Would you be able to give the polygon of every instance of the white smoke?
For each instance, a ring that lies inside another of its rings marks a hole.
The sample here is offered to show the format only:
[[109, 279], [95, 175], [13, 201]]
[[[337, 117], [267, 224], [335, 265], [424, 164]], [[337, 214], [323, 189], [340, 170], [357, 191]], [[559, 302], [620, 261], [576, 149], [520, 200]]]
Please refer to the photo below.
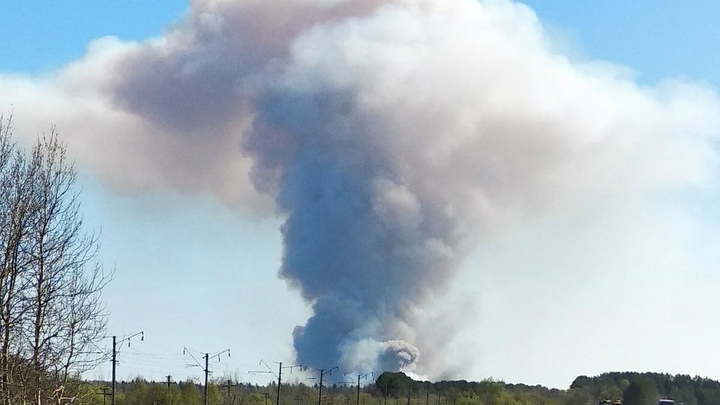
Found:
[[401, 370], [410, 371], [413, 365], [418, 361], [419, 351], [417, 347], [403, 340], [376, 341], [370, 338], [349, 341], [347, 345], [341, 347], [341, 353], [340, 364], [343, 364], [347, 369], [356, 370]]

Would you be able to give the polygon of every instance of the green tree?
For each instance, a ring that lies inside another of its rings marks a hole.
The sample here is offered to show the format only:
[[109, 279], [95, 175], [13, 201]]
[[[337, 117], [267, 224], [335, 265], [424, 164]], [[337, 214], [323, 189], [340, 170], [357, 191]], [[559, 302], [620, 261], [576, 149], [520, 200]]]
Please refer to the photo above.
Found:
[[164, 384], [151, 384], [145, 392], [144, 399], [143, 403], [147, 404], [158, 405], [173, 405], [173, 394], [171, 389]]
[[190, 379], [185, 382], [180, 384], [180, 392], [179, 405], [198, 405], [202, 404], [202, 396], [200, 390]]
[[469, 394], [471, 395], [464, 395], [460, 397], [455, 401], [455, 405], [488, 405], [490, 404], [484, 403], [483, 403], [479, 397], [475, 395]]
[[646, 378], [642, 378], [630, 382], [630, 383], [623, 393], [623, 405], [653, 405], [656, 403], [658, 396], [658, 391], [654, 381]]
[[586, 387], [582, 388], [572, 388], [567, 391], [562, 401], [563, 405], [594, 405], [595, 400]]
[[263, 405], [264, 403], [264, 397], [260, 393], [256, 391], [257, 392], [252, 392], [250, 393], [245, 397], [242, 399], [246, 402], [242, 402], [245, 404], [246, 403], [249, 405]]
[[376, 379], [375, 384], [387, 397], [401, 397], [406, 395], [408, 383], [412, 380], [407, 375], [401, 372], [384, 372]]
[[207, 392], [207, 405], [220, 405], [222, 402], [222, 397], [220, 393], [216, 384], [210, 383], [206, 386]]
[[622, 397], [622, 390], [616, 385], [606, 385], [601, 388], [598, 400], [620, 400]]
[[139, 378], [135, 378], [129, 385], [126, 389], [124, 389], [121, 396], [116, 395], [116, 403], [119, 405], [127, 405], [144, 404], [147, 388], [147, 383], [143, 379]]
[[583, 375], [575, 378], [575, 379], [571, 384], [570, 389], [581, 389], [590, 387], [594, 385], [595, 385], [593, 379]]

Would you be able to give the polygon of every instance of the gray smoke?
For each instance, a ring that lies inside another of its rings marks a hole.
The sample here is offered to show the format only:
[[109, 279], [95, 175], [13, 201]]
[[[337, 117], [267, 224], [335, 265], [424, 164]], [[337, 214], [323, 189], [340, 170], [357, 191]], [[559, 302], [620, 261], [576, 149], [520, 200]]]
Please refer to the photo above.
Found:
[[[416, 312], [430, 298], [441, 294], [475, 240], [538, 215], [591, 201], [704, 181], [718, 158], [712, 144], [720, 128], [720, 107], [712, 90], [673, 80], [650, 87], [637, 85], [625, 70], [605, 62], [575, 61], [557, 52], [530, 8], [507, 0], [239, 0], [195, 0], [185, 21], [156, 40], [138, 44], [98, 42], [83, 60], [59, 73], [51, 87], [59, 102], [15, 114], [43, 122], [54, 122], [88, 146], [78, 158], [94, 166], [108, 183], [124, 191], [165, 186], [189, 193], [213, 192], [232, 206], [260, 206], [270, 198], [284, 220], [281, 276], [311, 304], [314, 315], [292, 333], [298, 362], [319, 368], [342, 367], [344, 371], [412, 370], [439, 375], [452, 366], [442, 362], [440, 338], [454, 325], [421, 328]], [[1, 84], [44, 95], [47, 82], [32, 83], [16, 78], [0, 78]], [[68, 118], [38, 117], [36, 111], [55, 111]], [[127, 156], [133, 156], [133, 170], [127, 170]]]
[[[259, 178], [268, 179], [267, 173], [277, 173], [277, 206], [288, 215], [282, 229], [285, 243], [281, 276], [299, 287], [305, 299], [313, 303], [314, 315], [305, 326], [295, 331], [295, 345], [300, 363], [320, 366], [337, 364], [345, 350], [357, 351], [352, 343], [372, 339], [382, 351], [382, 363], [394, 370], [418, 356], [404, 356], [405, 350], [392, 350], [388, 342], [399, 338], [395, 325], [406, 318], [406, 312], [434, 286], [440, 284], [457, 259], [457, 245], [462, 236], [446, 208], [429, 193], [415, 186], [398, 169], [392, 151], [374, 141], [375, 135], [383, 136], [384, 129], [375, 128], [359, 108], [354, 91], [331, 88], [315, 88], [311, 93], [295, 91], [293, 87], [273, 90], [261, 95], [255, 129], [247, 139], [246, 147], [258, 157]], [[359, 372], [351, 362], [342, 366]], [[281, 154], [276, 149], [277, 145], [282, 145]]]
[[[526, 8], [506, 2], [436, 1], [390, 2], [365, 18], [319, 24], [296, 39], [290, 55], [257, 92], [254, 126], [243, 146], [256, 157], [255, 182], [275, 185], [277, 206], [288, 216], [282, 229], [285, 244], [281, 276], [299, 288], [305, 299], [313, 305], [314, 315], [293, 334], [299, 362], [327, 368], [336, 364], [353, 371], [413, 369], [415, 361], [422, 361], [421, 339], [411, 327], [413, 310], [450, 281], [472, 237], [509, 217], [515, 220], [587, 197], [587, 193], [621, 192], [644, 181], [650, 187], [665, 180], [640, 154], [656, 152], [631, 145], [656, 131], [672, 133], [646, 116], [676, 108], [645, 96], [631, 84], [605, 72], [592, 74], [590, 67], [578, 67], [548, 49], [539, 26]], [[623, 96], [634, 111], [627, 113], [614, 104]], [[679, 157], [668, 154], [670, 166]]]

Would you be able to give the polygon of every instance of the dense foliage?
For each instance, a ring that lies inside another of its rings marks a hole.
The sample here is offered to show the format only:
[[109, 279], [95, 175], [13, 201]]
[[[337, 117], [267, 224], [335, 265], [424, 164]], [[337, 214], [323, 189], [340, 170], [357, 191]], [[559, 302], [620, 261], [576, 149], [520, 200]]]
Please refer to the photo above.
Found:
[[595, 377], [580, 376], [575, 379], [570, 388], [576, 390], [581, 390], [598, 399], [618, 399], [622, 398], [625, 405], [638, 405], [655, 404], [658, 398], [672, 398], [676, 404], [693, 405], [720, 405], [720, 382], [710, 379], [685, 375], [675, 375], [655, 373], [614, 372], [612, 373], [605, 373]]
[[[403, 373], [382, 373], [373, 383], [362, 387], [358, 396], [357, 387], [350, 384], [332, 384], [323, 388], [323, 397], [320, 405], [438, 405], [595, 405], [604, 400], [623, 400], [624, 405], [655, 405], [660, 397], [675, 399], [677, 405], [720, 405], [720, 383], [709, 379], [679, 375], [647, 373], [608, 373], [593, 377], [579, 376], [567, 390], [551, 389], [537, 385], [511, 384], [490, 380], [471, 382], [463, 380], [434, 382], [413, 380]], [[261, 386], [238, 383], [228, 380], [217, 380], [210, 384], [208, 391], [208, 405], [276, 405], [318, 405], [318, 387], [304, 384], [282, 384], [280, 401], [276, 399], [277, 385]], [[138, 379], [131, 382], [118, 384], [117, 405], [203, 405], [203, 387], [192, 382], [174, 383], [149, 382]], [[102, 394], [96, 394], [93, 404], [103, 404]], [[100, 393], [104, 384], [98, 383], [96, 391]]]

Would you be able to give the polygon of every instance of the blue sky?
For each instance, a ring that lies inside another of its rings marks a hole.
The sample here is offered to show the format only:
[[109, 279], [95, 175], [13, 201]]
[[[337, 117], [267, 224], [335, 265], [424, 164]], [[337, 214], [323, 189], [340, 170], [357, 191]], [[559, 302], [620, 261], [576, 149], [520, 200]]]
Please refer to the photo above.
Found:
[[[715, 45], [720, 35], [720, 28], [715, 22], [715, 16], [720, 15], [720, 4], [709, 0], [683, 3], [668, 0], [627, 2], [593, 0], [580, 2], [531, 0], [524, 2], [534, 9], [548, 29], [559, 31], [582, 55], [596, 59], [605, 59], [623, 64], [635, 70], [642, 81], [651, 83], [666, 77], [680, 76], [709, 82], [717, 87], [719, 83], [717, 67], [720, 63], [720, 52]], [[9, 18], [0, 28], [3, 37], [14, 39], [0, 44], [0, 54], [5, 55], [0, 62], [0, 68], [6, 71], [38, 74], [55, 69], [82, 56], [89, 41], [103, 36], [112, 35], [124, 40], [140, 40], [159, 35], [165, 27], [178, 22], [190, 6], [184, 1], [162, 1], [151, 4], [141, 1], [79, 1], [70, 3], [61, 1], [42, 2], [31, 0], [7, 4]]]
[[[478, 363], [463, 379], [489, 378], [566, 388], [575, 376], [627, 369], [705, 375], [720, 380], [719, 351], [696, 351], [682, 346], [684, 333], [693, 334], [698, 348], [715, 347], [712, 334], [720, 329], [716, 288], [718, 281], [716, 243], [720, 238], [717, 181], [702, 186], [658, 192], [650, 206], [645, 199], [607, 197], [599, 214], [575, 213], [548, 215], [484, 243], [470, 253], [450, 291], [463, 298], [479, 296], [478, 320], [462, 332], [458, 348], [477, 346], [472, 362]], [[126, 336], [145, 330], [145, 340], [122, 348], [118, 372], [123, 380], [139, 375], [158, 380], [171, 373], [174, 379], [199, 378], [202, 374], [182, 352], [185, 346], [198, 356], [231, 348], [232, 356], [213, 365], [214, 375], [236, 375], [241, 381], [266, 382], [269, 376], [248, 373], [261, 368], [259, 360], [292, 362], [292, 327], [303, 324], [311, 313], [297, 292], [276, 277], [282, 258], [281, 219], [255, 216], [245, 211], [229, 208], [210, 190], [160, 188], [140, 191], [117, 190], [87, 163], [79, 161], [83, 206], [87, 227], [101, 232], [101, 261], [116, 269], [115, 279], [105, 292], [110, 316], [108, 335]], [[548, 33], [573, 60], [606, 60], [630, 68], [641, 86], [651, 86], [671, 76], [705, 84], [719, 91], [720, 3], [713, 1], [682, 2], [645, 0], [632, 2], [591, 0], [579, 2], [527, 1]], [[115, 35], [121, 43], [157, 37], [181, 20], [190, 6], [185, 2], [33, 1], [8, 3], [0, 33], [7, 40], [0, 44], [0, 77], [18, 74], [32, 78], [47, 77], [83, 57], [91, 40]], [[22, 123], [25, 94], [6, 94], [1, 100], [10, 100], [21, 128], [45, 129], [54, 122]], [[109, 362], [88, 373], [90, 378], [109, 378]], [[631, 337], [621, 331], [631, 329], [633, 319], [644, 326]], [[643, 297], [636, 302], [617, 302], [613, 297]], [[476, 275], [472, 268], [501, 269]], [[694, 264], [686, 273], [677, 268]], [[612, 311], [629, 310], [621, 317]], [[682, 315], [692, 307], [698, 313]], [[574, 319], [592, 317], [574, 325]], [[644, 284], [649, 291], [635, 291]], [[134, 155], [124, 157], [132, 165]], [[645, 268], [661, 262], [660, 268]], [[627, 339], [626, 345], [612, 341]]]
[[70, 3], [62, 1], [28, 1], [8, 4], [8, 19], [1, 28], [3, 37], [14, 39], [0, 44], [0, 54], [4, 55], [2, 62], [2, 70], [37, 74], [56, 69], [67, 63], [80, 58], [84, 53], [89, 42], [103, 36], [112, 35], [124, 40], [140, 40], [159, 35], [165, 26], [175, 22], [182, 16], [189, 5], [185, 1], [163, 1], [152, 4], [141, 1], [128, 1], [119, 3], [111, 1], [79, 1]]
[[714, 44], [720, 36], [720, 28], [712, 21], [720, 12], [720, 3], [709, 1], [682, 3], [664, 0], [654, 2], [646, 1], [632, 2], [590, 0], [581, 2], [561, 1], [557, 2], [543, 1], [526, 1], [528, 5], [534, 8], [543, 22], [571, 34], [586, 56], [618, 62], [635, 69], [641, 81], [652, 83], [664, 78], [677, 76], [706, 81], [718, 86], [717, 66], [720, 62], [720, 53]]

